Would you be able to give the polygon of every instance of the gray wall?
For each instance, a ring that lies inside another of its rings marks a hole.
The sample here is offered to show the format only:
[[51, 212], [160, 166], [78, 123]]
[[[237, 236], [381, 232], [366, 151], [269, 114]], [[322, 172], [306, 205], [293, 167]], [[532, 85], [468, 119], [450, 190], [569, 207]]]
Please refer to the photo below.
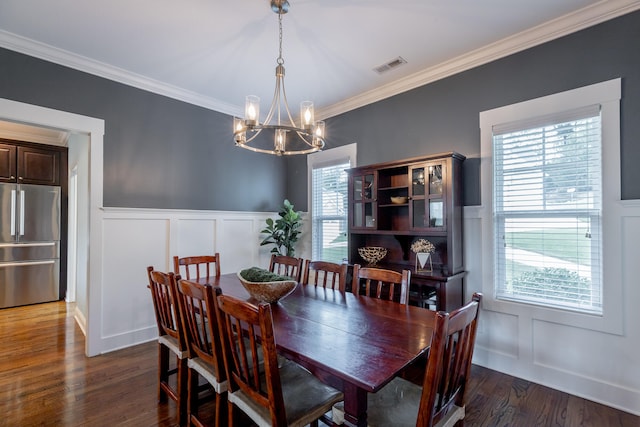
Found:
[[[465, 163], [465, 205], [480, 205], [479, 168], [480, 143], [479, 130], [479, 112], [486, 110], [615, 78], [622, 77], [623, 94], [621, 104], [621, 175], [622, 199], [640, 199], [640, 123], [640, 12], [636, 12], [605, 23], [390, 98], [326, 120], [328, 145], [335, 146], [358, 142], [358, 165], [362, 165], [440, 152], [456, 151], [468, 157]], [[292, 158], [288, 163], [289, 186], [286, 193], [298, 209], [307, 209], [306, 160]]]
[[[299, 210], [307, 210], [307, 181], [306, 158], [302, 156], [285, 159], [253, 153], [235, 148], [232, 143], [231, 117], [0, 48], [0, 97], [105, 119], [106, 129], [104, 144], [104, 206], [134, 207], [276, 211], [287, 196]], [[479, 112], [501, 106], [618, 77], [623, 77], [621, 147], [622, 199], [640, 198], [640, 144], [640, 48], [640, 11], [630, 14], [582, 31], [327, 120], [328, 148], [358, 142], [358, 165], [448, 151], [457, 151], [465, 156], [465, 205], [480, 205], [479, 170]]]
[[80, 114], [105, 120], [104, 153], [104, 207], [123, 207], [231, 210], [248, 211], [276, 211], [285, 197], [285, 163], [283, 159], [254, 153], [234, 147], [232, 135], [232, 117], [222, 114], [7, 50], [0, 48], [0, 97], [22, 102]]

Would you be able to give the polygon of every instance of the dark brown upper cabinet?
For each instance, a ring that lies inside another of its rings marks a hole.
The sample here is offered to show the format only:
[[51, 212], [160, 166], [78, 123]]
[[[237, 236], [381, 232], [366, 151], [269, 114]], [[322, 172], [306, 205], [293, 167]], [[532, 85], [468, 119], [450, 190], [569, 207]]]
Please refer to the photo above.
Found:
[[28, 184], [55, 185], [60, 185], [60, 173], [61, 157], [62, 151], [54, 148], [42, 148], [31, 145], [24, 145], [13, 143], [7, 140], [0, 140], [0, 182], [4, 182]]

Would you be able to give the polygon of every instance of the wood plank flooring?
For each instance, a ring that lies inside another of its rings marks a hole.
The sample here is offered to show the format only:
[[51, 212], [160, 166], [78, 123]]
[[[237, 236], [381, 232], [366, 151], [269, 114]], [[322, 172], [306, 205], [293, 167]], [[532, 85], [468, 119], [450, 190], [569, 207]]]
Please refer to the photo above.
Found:
[[[0, 310], [0, 426], [175, 426], [175, 403], [171, 403], [157, 404], [157, 344], [152, 342], [91, 358], [84, 357], [84, 337], [64, 303], [60, 302]], [[605, 427], [613, 426], [640, 427], [640, 418], [599, 404], [474, 365], [470, 385], [465, 426], [582, 426]]]

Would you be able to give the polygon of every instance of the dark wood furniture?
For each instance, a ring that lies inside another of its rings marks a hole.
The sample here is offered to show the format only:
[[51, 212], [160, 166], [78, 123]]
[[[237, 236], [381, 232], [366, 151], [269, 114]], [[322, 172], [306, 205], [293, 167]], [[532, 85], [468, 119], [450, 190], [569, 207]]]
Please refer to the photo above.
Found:
[[269, 270], [274, 273], [291, 277], [299, 282], [302, 278], [303, 266], [303, 259], [289, 256], [272, 254], [271, 256]]
[[[436, 309], [449, 311], [462, 306], [464, 268], [462, 242], [462, 164], [466, 157], [453, 152], [363, 166], [347, 170], [349, 177], [348, 213], [349, 217], [348, 239], [350, 264], [363, 263], [357, 248], [369, 246], [380, 246], [387, 249], [387, 255], [378, 265], [383, 268], [399, 271], [406, 269], [412, 270], [410, 304], [425, 305], [428, 298], [435, 292]], [[436, 247], [431, 256], [433, 272], [416, 272], [416, 255], [411, 250], [412, 243], [421, 238], [429, 240]]]
[[278, 427], [311, 425], [317, 427], [319, 418], [332, 409], [333, 404], [343, 400], [343, 394], [338, 390], [323, 383], [304, 368], [291, 360], [279, 359], [277, 354], [271, 305], [263, 303], [256, 306], [249, 302], [227, 295], [218, 295], [218, 315], [222, 338], [225, 342], [224, 351], [225, 366], [229, 380], [228, 410], [230, 426], [235, 426], [234, 407], [241, 409], [259, 425], [269, 425]]
[[220, 274], [220, 256], [218, 252], [213, 255], [196, 256], [182, 257], [174, 256], [174, 273], [181, 276], [183, 278], [189, 280], [193, 279], [196, 280], [214, 275], [219, 276]]
[[[149, 282], [158, 329], [159, 334], [158, 339], [158, 402], [165, 402], [168, 397], [176, 402], [177, 410], [177, 415], [180, 425], [185, 425], [187, 418], [187, 400], [188, 396], [187, 381], [187, 361], [188, 355], [182, 320], [178, 306], [174, 303], [177, 299], [177, 286], [174, 274], [157, 271], [150, 265], [147, 269]], [[176, 358], [176, 369], [170, 369], [170, 356], [172, 352]], [[176, 387], [172, 387], [169, 377], [176, 374]]]
[[225, 426], [227, 409], [227, 393], [228, 385], [222, 352], [222, 346], [216, 313], [216, 293], [220, 289], [187, 280], [178, 280], [178, 304], [187, 345], [188, 359], [188, 377], [187, 386], [188, 390], [187, 419], [189, 425], [207, 425], [198, 410], [201, 387], [199, 378], [202, 376], [215, 394], [215, 427]]
[[[328, 384], [343, 391], [344, 395], [346, 424], [351, 425], [366, 426], [367, 394], [379, 390], [413, 363], [423, 358], [428, 351], [434, 324], [435, 312], [421, 308], [319, 287], [298, 285], [295, 291], [278, 303], [271, 306], [277, 347], [280, 354], [302, 365]], [[230, 295], [245, 300], [251, 298], [234, 273], [208, 279], [211, 285], [220, 287], [223, 295]]]
[[16, 141], [0, 139], [0, 182], [8, 182], [28, 184], [55, 185], [60, 185], [61, 167], [61, 158], [66, 152], [66, 147], [53, 147]]
[[401, 304], [407, 304], [409, 295], [409, 287], [411, 272], [403, 269], [401, 273], [393, 270], [363, 267], [355, 263], [353, 271], [353, 279], [351, 289], [354, 294], [361, 294], [372, 297], [386, 299], [390, 301], [395, 301]]
[[332, 289], [336, 289], [342, 292], [346, 291], [346, 283], [348, 271], [348, 265], [345, 263], [340, 264], [323, 261], [306, 261], [305, 263], [303, 276], [301, 282], [305, 285], [309, 285], [320, 286], [324, 288], [328, 287]]
[[[482, 294], [475, 293], [468, 304], [451, 313], [437, 312], [434, 330], [426, 368], [421, 387], [401, 378], [396, 378], [379, 392], [368, 395], [368, 405], [371, 409], [368, 417], [370, 425], [379, 426], [407, 426], [432, 427], [453, 426], [456, 422], [465, 418], [465, 394], [471, 370], [471, 363], [477, 328], [477, 322]], [[343, 412], [338, 403], [334, 412], [334, 421], [338, 424], [342, 424], [341, 416]]]

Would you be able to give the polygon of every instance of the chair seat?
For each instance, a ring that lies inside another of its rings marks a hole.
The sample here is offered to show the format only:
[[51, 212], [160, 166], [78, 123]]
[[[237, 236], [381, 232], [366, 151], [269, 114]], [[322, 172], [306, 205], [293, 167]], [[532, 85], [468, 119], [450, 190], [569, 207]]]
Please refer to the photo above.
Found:
[[[293, 427], [303, 427], [318, 419], [331, 408], [333, 404], [343, 399], [342, 392], [324, 384], [301, 366], [291, 361], [284, 359], [278, 360], [281, 365], [279, 369], [282, 385], [282, 390], [288, 426]], [[251, 417], [258, 426], [271, 427], [271, 417], [268, 409], [257, 404], [242, 391], [238, 391], [229, 394], [228, 399]]]
[[179, 359], [187, 358], [187, 350], [181, 351], [181, 350], [177, 339], [168, 335], [162, 335], [158, 337], [158, 342], [164, 345], [170, 349]]
[[195, 370], [200, 375], [205, 378], [210, 385], [214, 388], [215, 392], [219, 394], [227, 391], [228, 387], [228, 382], [226, 381], [219, 382], [216, 376], [212, 366], [200, 358], [196, 357], [188, 359], [188, 367]]
[[[421, 387], [401, 378], [397, 377], [379, 391], [368, 395], [368, 427], [383, 427], [387, 426], [402, 427], [415, 427], [419, 408], [422, 391]], [[435, 426], [440, 427], [452, 427], [459, 420], [463, 419], [465, 415], [465, 408], [456, 406]], [[339, 425], [344, 424], [344, 406], [342, 401], [334, 405], [332, 410], [333, 422]]]

